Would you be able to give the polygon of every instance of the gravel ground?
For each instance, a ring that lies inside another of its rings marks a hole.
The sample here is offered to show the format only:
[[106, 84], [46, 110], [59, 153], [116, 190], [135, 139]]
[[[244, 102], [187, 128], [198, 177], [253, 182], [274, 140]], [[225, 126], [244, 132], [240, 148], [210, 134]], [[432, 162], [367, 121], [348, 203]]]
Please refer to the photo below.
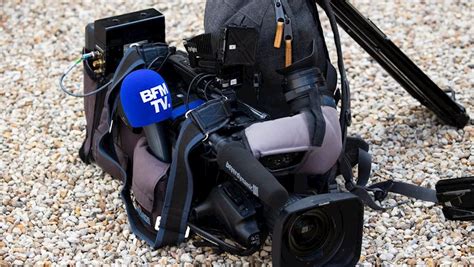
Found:
[[[83, 30], [86, 23], [102, 17], [150, 7], [162, 10], [167, 17], [167, 35], [172, 44], [201, 31], [204, 1], [123, 1], [65, 1], [1, 0], [0, 21], [0, 102], [3, 106], [0, 112], [0, 265], [46, 264], [153, 263], [190, 266], [199, 263], [217, 266], [233, 263], [237, 266], [269, 266], [270, 243], [253, 256], [240, 258], [226, 254], [219, 255], [207, 248], [196, 248], [191, 241], [179, 246], [154, 251], [131, 234], [119, 194], [120, 184], [94, 166], [85, 166], [76, 155], [84, 136], [83, 100], [65, 96], [57, 89], [57, 79], [67, 65], [76, 58], [83, 43]], [[474, 127], [470, 125], [461, 130], [442, 125], [435, 117], [412, 98], [344, 33], [342, 37], [346, 62], [353, 91], [353, 124], [350, 131], [361, 135], [370, 142], [374, 161], [374, 181], [392, 178], [432, 187], [440, 179], [474, 174]], [[472, 1], [364, 1], [354, 2], [442, 87], [451, 86], [456, 89], [458, 98], [474, 117], [474, 72], [472, 15], [474, 10]], [[420, 202], [412, 202], [384, 213], [366, 210], [363, 249], [360, 261], [361, 265], [401, 264], [434, 266], [440, 264], [474, 265], [474, 236], [472, 223], [446, 222], [440, 209]], [[80, 85], [81, 77], [78, 71], [72, 78]]]

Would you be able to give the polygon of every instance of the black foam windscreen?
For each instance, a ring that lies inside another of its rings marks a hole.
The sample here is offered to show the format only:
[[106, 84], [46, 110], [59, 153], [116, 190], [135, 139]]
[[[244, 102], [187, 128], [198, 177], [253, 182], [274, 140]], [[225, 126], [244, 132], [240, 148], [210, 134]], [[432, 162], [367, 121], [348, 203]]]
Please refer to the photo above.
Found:
[[286, 190], [270, 172], [241, 144], [237, 142], [229, 142], [218, 148], [217, 155], [217, 161], [220, 168], [230, 175], [261, 200], [267, 205], [273, 209], [278, 210], [285, 204], [289, 197], [288, 193]]

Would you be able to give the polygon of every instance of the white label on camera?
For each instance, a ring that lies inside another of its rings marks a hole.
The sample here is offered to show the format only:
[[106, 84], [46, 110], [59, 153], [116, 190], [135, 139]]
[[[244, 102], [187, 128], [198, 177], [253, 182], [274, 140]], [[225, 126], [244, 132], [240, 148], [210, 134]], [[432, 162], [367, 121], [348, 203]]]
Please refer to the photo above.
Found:
[[160, 224], [161, 220], [161, 216], [158, 216], [156, 219], [155, 226], [155, 230], [157, 230], [158, 232]]
[[245, 178], [243, 178], [241, 174], [227, 161], [225, 165], [225, 166], [234, 177], [239, 181], [246, 187], [256, 196], [258, 197], [259, 195], [259, 188], [254, 184], [249, 183]]
[[185, 238], [188, 238], [190, 233], [190, 229], [191, 228], [187, 227], [185, 233]]
[[230, 82], [231, 85], [236, 85], [237, 83], [237, 79], [232, 79]]
[[231, 44], [230, 46], [229, 44], [229, 50], [235, 50], [236, 49], [236, 45], [235, 44]]

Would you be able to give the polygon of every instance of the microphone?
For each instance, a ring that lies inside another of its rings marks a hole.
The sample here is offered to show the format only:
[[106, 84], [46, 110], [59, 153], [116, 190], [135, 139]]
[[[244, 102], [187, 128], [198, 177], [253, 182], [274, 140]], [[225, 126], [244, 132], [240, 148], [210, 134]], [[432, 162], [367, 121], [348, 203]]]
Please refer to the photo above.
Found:
[[274, 210], [280, 210], [289, 198], [288, 192], [270, 172], [254, 157], [252, 153], [243, 146], [240, 142], [234, 141], [227, 141], [216, 134], [211, 134], [208, 139], [212, 142], [217, 154], [217, 162], [220, 168], [230, 175], [254, 195], [264, 202], [267, 205]]
[[172, 117], [171, 95], [165, 82], [161, 75], [152, 70], [146, 69], [141, 69], [129, 73], [123, 80], [120, 91], [120, 102], [123, 113], [129, 125], [135, 128], [143, 127], [150, 149], [157, 158], [166, 163], [171, 161], [170, 151], [163, 127], [159, 123]]

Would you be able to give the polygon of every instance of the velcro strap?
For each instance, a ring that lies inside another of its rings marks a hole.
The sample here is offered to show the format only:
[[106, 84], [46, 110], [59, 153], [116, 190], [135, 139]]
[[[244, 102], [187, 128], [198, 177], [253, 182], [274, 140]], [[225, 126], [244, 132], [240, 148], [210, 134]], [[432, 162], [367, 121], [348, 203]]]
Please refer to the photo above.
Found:
[[312, 90], [314, 89], [313, 84], [307, 84], [305, 85], [291, 90], [285, 93], [284, 95], [287, 102], [291, 101], [301, 96], [306, 94]]

